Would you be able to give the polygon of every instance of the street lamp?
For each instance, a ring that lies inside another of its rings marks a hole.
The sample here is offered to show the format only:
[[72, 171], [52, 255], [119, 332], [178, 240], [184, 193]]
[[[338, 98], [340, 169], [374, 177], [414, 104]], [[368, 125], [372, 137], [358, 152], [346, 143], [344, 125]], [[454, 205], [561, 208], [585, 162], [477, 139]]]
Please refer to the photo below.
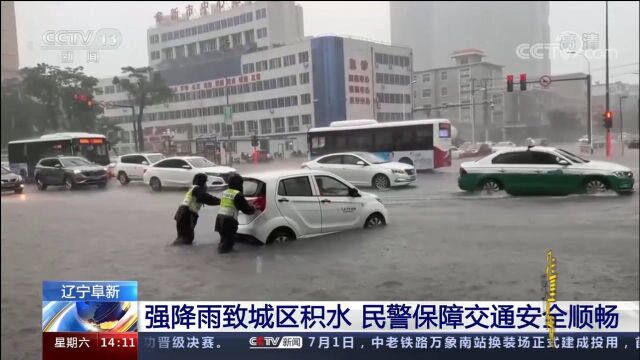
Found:
[[568, 54], [574, 54], [581, 55], [585, 60], [587, 64], [588, 68], [588, 74], [587, 78], [588, 82], [587, 87], [587, 110], [588, 124], [587, 133], [590, 149], [593, 154], [593, 143], [592, 139], [593, 129], [592, 119], [591, 98], [591, 68], [590, 61], [586, 55], [581, 52], [579, 53], [575, 51], [569, 51]]
[[402, 117], [403, 121], [407, 119], [405, 117], [406, 115], [405, 105], [406, 91], [407, 87], [409, 87], [413, 88], [413, 84], [414, 84], [418, 81], [414, 80], [413, 79], [408, 85], [403, 88], [403, 97], [402, 102], [403, 106], [402, 109], [403, 115]]

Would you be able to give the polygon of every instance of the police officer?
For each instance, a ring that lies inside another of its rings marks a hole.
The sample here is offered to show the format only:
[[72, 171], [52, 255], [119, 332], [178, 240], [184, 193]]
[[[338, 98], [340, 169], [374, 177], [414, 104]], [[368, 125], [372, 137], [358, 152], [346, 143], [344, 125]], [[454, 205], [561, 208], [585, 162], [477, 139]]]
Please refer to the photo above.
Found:
[[207, 193], [207, 175], [201, 173], [194, 176], [193, 185], [190, 190], [186, 193], [185, 197], [182, 203], [179, 207], [174, 217], [176, 221], [177, 235], [174, 245], [192, 245], [194, 238], [194, 231], [198, 217], [198, 213], [203, 204], [215, 206], [220, 204], [220, 199]]
[[217, 250], [221, 253], [226, 253], [232, 250], [235, 242], [235, 238], [238, 227], [238, 222], [237, 220], [239, 211], [249, 215], [253, 214], [255, 210], [246, 200], [243, 194], [243, 178], [237, 174], [233, 174], [228, 181], [228, 189], [223, 192], [221, 197], [219, 211], [216, 220], [215, 229], [220, 235], [221, 242]]

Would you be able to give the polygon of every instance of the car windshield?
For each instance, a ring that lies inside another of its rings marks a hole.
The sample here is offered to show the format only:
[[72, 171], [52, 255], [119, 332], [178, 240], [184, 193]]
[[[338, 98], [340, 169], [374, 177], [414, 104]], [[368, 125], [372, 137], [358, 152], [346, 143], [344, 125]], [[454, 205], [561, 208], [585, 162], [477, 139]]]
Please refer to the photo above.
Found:
[[190, 160], [189, 158], [189, 162], [193, 167], [198, 168], [212, 167], [217, 165], [213, 163], [205, 158], [191, 158]]
[[366, 161], [372, 164], [377, 164], [388, 163], [389, 161], [382, 158], [374, 154], [370, 153], [359, 152], [354, 154], [360, 157]]
[[63, 159], [59, 159], [65, 167], [83, 166], [92, 164], [90, 162], [82, 158], [67, 158]]
[[582, 158], [578, 156], [563, 149], [557, 149], [558, 152], [571, 160], [572, 162], [577, 163], [587, 163], [590, 161]]
[[9, 174], [12, 172], [10, 171], [4, 167], [2, 167], [2, 171], [1, 174], [4, 175]]
[[152, 164], [157, 162], [163, 159], [165, 157], [162, 155], [157, 154], [155, 155], [148, 155], [147, 157], [151, 163]]

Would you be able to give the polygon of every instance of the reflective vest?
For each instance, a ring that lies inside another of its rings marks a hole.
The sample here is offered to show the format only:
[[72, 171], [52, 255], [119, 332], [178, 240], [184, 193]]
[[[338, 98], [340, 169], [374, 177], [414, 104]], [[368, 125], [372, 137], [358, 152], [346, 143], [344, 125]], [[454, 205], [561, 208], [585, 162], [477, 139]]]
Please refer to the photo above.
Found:
[[198, 202], [197, 201], [193, 196], [192, 194], [193, 190], [198, 186], [193, 186], [186, 194], [182, 204], [188, 207], [192, 212], [197, 213], [198, 213], [202, 206], [202, 204]]
[[218, 214], [223, 215], [231, 216], [237, 220], [238, 216], [238, 210], [235, 205], [234, 200], [235, 196], [240, 192], [237, 190], [231, 189], [227, 189], [222, 193], [221, 198]]

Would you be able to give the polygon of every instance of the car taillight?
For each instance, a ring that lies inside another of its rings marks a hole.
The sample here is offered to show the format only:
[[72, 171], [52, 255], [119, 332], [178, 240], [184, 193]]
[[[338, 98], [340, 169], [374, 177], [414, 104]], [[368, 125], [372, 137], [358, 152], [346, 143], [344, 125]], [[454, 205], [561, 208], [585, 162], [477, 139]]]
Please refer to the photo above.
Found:
[[262, 212], [265, 210], [266, 206], [266, 197], [262, 196], [258, 197], [248, 199], [248, 201], [253, 207]]
[[461, 177], [466, 175], [467, 173], [465, 169], [461, 167], [460, 166], [459, 173]]

